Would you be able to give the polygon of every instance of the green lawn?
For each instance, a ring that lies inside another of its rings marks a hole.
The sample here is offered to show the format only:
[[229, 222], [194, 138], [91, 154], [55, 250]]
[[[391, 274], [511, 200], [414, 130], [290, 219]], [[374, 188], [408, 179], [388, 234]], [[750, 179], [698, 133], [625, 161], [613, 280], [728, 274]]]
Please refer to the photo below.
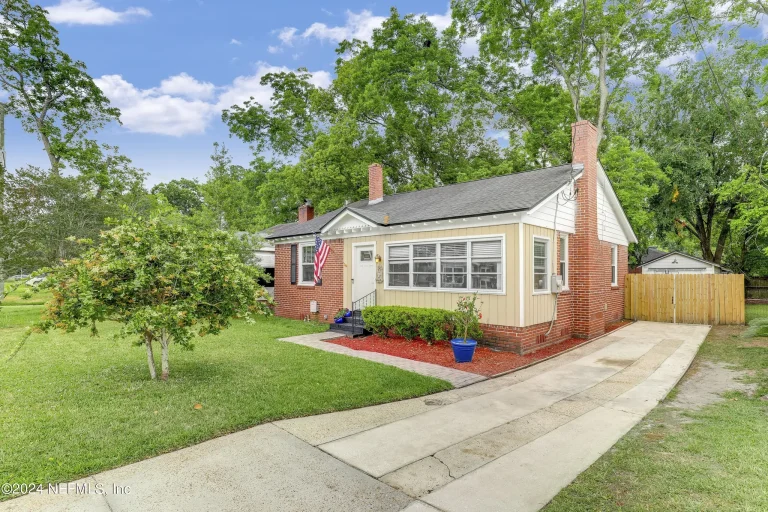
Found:
[[[711, 331], [693, 363], [692, 372], [704, 361], [723, 362], [733, 367], [748, 370], [750, 381], [759, 385], [752, 399], [741, 393], [730, 392], [725, 395], [728, 399], [696, 411], [681, 412], [666, 404], [657, 407], [613, 448], [560, 493], [545, 510], [549, 512], [578, 510], [675, 511], [765, 511], [768, 507], [768, 401], [760, 400], [761, 396], [768, 394], [768, 338], [743, 339], [740, 335], [744, 327], [718, 326]], [[749, 305], [747, 314], [755, 318], [762, 310]]]
[[[5, 292], [7, 295], [2, 302], [2, 306], [31, 305], [41, 305], [46, 303], [52, 296], [50, 291], [37, 291], [35, 288], [29, 287], [24, 284], [19, 282], [10, 281], [5, 283]], [[30, 296], [25, 298], [25, 293]]]
[[403, 399], [449, 389], [449, 383], [378, 364], [275, 340], [280, 337], [316, 332], [326, 328], [321, 325], [277, 318], [262, 319], [252, 326], [240, 321], [219, 336], [200, 339], [192, 352], [171, 348], [171, 380], [166, 383], [149, 380], [145, 349], [109, 337], [118, 329], [115, 325], [103, 325], [101, 338], [91, 338], [86, 330], [70, 334], [33, 335], [11, 362], [4, 362], [18, 342], [24, 328], [43, 307], [39, 306], [13, 306], [0, 309], [0, 425], [0, 483], [67, 481], [112, 467], [119, 466], [271, 420], [322, 413]]

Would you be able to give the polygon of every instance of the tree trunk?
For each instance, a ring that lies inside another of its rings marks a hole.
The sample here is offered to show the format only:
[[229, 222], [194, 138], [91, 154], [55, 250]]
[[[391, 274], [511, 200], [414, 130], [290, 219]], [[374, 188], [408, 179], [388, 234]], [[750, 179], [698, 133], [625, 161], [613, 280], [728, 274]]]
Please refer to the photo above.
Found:
[[608, 34], [603, 34], [602, 41], [603, 45], [600, 52], [599, 65], [599, 105], [597, 123], [598, 139], [598, 143], [602, 140], [604, 123], [607, 116], [609, 90], [608, 90], [606, 73], [608, 53]]
[[167, 381], [169, 376], [169, 356], [168, 352], [169, 348], [169, 339], [167, 335], [163, 334], [160, 339], [161, 346], [162, 350], [161, 363], [161, 380]]
[[0, 259], [0, 301], [2, 301], [5, 297], [5, 293], [4, 289], [5, 285], [5, 275], [4, 260], [1, 256]]
[[151, 379], [155, 380], [157, 378], [154, 358], [152, 344], [152, 339], [151, 335], [145, 335], [145, 342], [147, 353], [148, 363]]

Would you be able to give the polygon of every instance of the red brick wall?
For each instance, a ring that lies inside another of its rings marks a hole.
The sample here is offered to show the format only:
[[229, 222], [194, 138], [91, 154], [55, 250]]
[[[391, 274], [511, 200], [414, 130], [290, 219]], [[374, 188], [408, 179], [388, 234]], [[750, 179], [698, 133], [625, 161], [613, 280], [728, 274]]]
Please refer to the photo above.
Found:
[[[303, 319], [307, 317], [314, 320], [332, 322], [337, 311], [343, 307], [343, 260], [344, 240], [327, 240], [330, 249], [322, 275], [322, 286], [303, 286], [298, 283], [300, 279], [300, 268], [297, 274], [297, 284], [290, 284], [290, 244], [279, 244], [275, 246], [275, 268], [274, 291], [277, 304], [275, 312], [278, 316], [297, 319]], [[319, 307], [319, 313], [310, 315], [310, 304], [311, 300], [317, 300]], [[301, 255], [297, 248], [297, 257], [300, 261]]]
[[570, 286], [573, 293], [573, 336], [589, 338], [601, 335], [604, 331], [605, 322], [604, 305], [602, 300], [604, 276], [609, 261], [605, 259], [598, 236], [597, 213], [597, 147], [598, 143], [597, 130], [589, 121], [581, 121], [572, 125], [573, 151], [573, 163], [581, 163], [584, 167], [582, 177], [575, 183], [578, 189], [576, 219], [576, 233], [571, 237]]

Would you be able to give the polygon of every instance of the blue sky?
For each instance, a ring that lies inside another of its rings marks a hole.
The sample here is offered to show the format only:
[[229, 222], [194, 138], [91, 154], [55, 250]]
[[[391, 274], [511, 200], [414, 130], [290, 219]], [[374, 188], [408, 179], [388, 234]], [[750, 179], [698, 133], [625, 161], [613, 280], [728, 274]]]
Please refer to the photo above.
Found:
[[[281, 1], [211, 0], [49, 0], [39, 3], [50, 11], [49, 17], [59, 31], [62, 48], [75, 58], [85, 62], [91, 75], [122, 113], [123, 126], [109, 126], [97, 135], [98, 140], [117, 146], [139, 166], [149, 173], [148, 185], [180, 177], [202, 178], [209, 165], [213, 141], [225, 141], [237, 161], [246, 165], [251, 156], [248, 147], [236, 139], [230, 139], [220, 117], [221, 109], [253, 96], [263, 101], [269, 99], [269, 92], [259, 85], [260, 76], [274, 69], [305, 67], [314, 73], [316, 84], [327, 84], [331, 78], [337, 41], [351, 37], [367, 38], [393, 5], [402, 12], [427, 13], [438, 26], [449, 23], [447, 0], [410, 2], [388, 0], [387, 4], [328, 1], [317, 2], [304, 0]], [[8, 165], [11, 169], [30, 164], [45, 166], [47, 161], [41, 145], [33, 134], [24, 133], [16, 119], [8, 119], [6, 142]]]
[[[389, 0], [385, 3], [329, 0], [254, 1], [240, 0], [45, 0], [40, 3], [49, 11], [49, 17], [60, 33], [62, 48], [74, 58], [84, 61], [97, 83], [122, 113], [123, 125], [108, 126], [95, 138], [116, 146], [149, 174], [147, 186], [179, 177], [203, 178], [209, 166], [213, 142], [225, 142], [238, 163], [247, 164], [252, 156], [247, 145], [230, 138], [220, 118], [221, 110], [252, 97], [267, 104], [271, 92], [258, 83], [266, 72], [304, 67], [311, 71], [316, 85], [329, 84], [336, 56], [334, 50], [340, 40], [352, 38], [368, 39], [374, 27], [379, 26], [393, 5], [402, 13], [426, 14], [439, 29], [450, 24], [449, 0]], [[6, 151], [9, 169], [30, 165], [47, 166], [47, 159], [36, 136], [24, 132], [16, 119], [7, 119]], [[742, 30], [742, 36], [764, 38], [768, 30], [764, 19], [758, 28]], [[662, 63], [664, 68], [685, 57], [702, 58], [700, 51]]]

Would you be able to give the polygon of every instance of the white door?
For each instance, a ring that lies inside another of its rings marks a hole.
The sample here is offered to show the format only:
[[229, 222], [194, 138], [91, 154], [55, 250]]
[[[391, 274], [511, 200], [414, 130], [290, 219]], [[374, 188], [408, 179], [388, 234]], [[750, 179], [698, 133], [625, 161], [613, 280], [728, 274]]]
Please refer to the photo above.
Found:
[[374, 249], [375, 245], [355, 245], [353, 251], [352, 280], [352, 302], [356, 301], [375, 291], [375, 279], [376, 267]]

